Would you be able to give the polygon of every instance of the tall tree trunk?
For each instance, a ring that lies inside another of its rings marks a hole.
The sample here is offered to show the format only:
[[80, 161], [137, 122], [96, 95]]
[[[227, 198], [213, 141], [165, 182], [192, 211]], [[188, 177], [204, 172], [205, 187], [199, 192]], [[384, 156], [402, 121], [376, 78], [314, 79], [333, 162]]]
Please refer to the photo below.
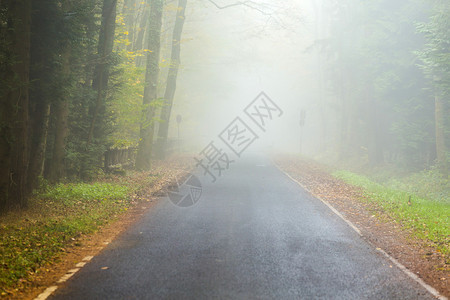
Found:
[[[324, 62], [325, 60], [320, 50], [316, 50], [316, 61], [317, 67], [316, 71], [317, 81], [317, 98], [319, 111], [320, 121], [320, 132], [319, 143], [318, 147], [320, 151], [326, 151], [328, 146], [327, 143], [327, 128], [328, 119], [325, 112], [326, 106], [324, 94], [325, 79], [324, 78]], [[310, 0], [311, 5], [312, 4], [314, 12], [314, 39], [318, 41], [324, 38], [323, 33], [324, 22], [323, 18], [324, 10], [322, 6], [319, 10], [319, 3], [315, 0]]]
[[[138, 29], [137, 30], [137, 37], [134, 43], [132, 51], [138, 51], [143, 49], [144, 38], [148, 22], [149, 12], [150, 9], [148, 4], [146, 3], [143, 8], [144, 10], [143, 14], [142, 14]], [[143, 64], [144, 60], [142, 56], [137, 56], [135, 62], [137, 67], [141, 67]]]
[[155, 109], [152, 103], [157, 97], [157, 91], [159, 72], [160, 48], [160, 43], [162, 22], [163, 0], [150, 0], [150, 8], [151, 6], [147, 40], [149, 52], [148, 51], [147, 58], [145, 81], [145, 86], [143, 100], [143, 119], [141, 123], [140, 134], [140, 138], [136, 162], [136, 168], [139, 170], [149, 170], [151, 166], [152, 142], [153, 142], [154, 128], [153, 120], [155, 112]]
[[47, 140], [49, 125], [50, 109], [50, 105], [47, 100], [43, 103], [36, 103], [36, 109], [34, 113], [34, 118], [31, 123], [32, 123], [32, 137], [30, 137], [30, 154], [29, 159], [28, 182], [28, 191], [31, 192], [37, 185], [37, 181], [38, 177], [43, 175], [44, 161], [45, 157]]
[[50, 181], [54, 182], [58, 181], [65, 176], [65, 163], [64, 165], [66, 139], [68, 135], [68, 102], [65, 98], [61, 100], [56, 102], [53, 106], [52, 113], [55, 117], [56, 121], [55, 126], [55, 135], [52, 160], [51, 161], [49, 172], [49, 177]]
[[135, 38], [134, 39], [135, 34], [136, 4], [136, 0], [124, 0], [123, 8], [122, 12], [128, 33], [128, 37], [129, 43], [127, 46], [127, 50], [130, 51], [133, 49], [133, 46]]
[[[67, 139], [69, 132], [68, 120], [69, 114], [69, 108], [70, 98], [68, 94], [66, 93], [52, 105], [52, 114], [55, 118], [55, 134], [52, 154], [52, 158], [49, 169], [49, 180], [55, 183], [65, 176], [66, 139]], [[71, 41], [65, 39], [61, 53], [61, 68], [60, 73], [64, 80], [64, 82], [69, 82], [71, 74]], [[70, 10], [70, 0], [66, 0], [62, 2], [62, 9], [64, 13]]]
[[8, 56], [10, 61], [0, 68], [5, 71], [1, 76], [2, 84], [0, 88], [0, 158], [0, 211], [4, 211], [14, 206], [27, 207], [27, 191], [26, 186], [28, 163], [28, 102], [29, 94], [28, 90], [29, 80], [30, 46], [31, 18], [31, 0], [10, 0], [2, 3], [2, 7], [6, 7], [7, 31], [2, 37], [9, 47]]
[[372, 166], [378, 166], [384, 162], [383, 151], [383, 147], [380, 135], [381, 128], [380, 119], [378, 115], [378, 107], [373, 95], [371, 87], [367, 89], [367, 103], [366, 112], [367, 116], [366, 118], [367, 122], [368, 146], [367, 144], [369, 164]]
[[146, 26], [147, 22], [148, 24], [149, 10], [150, 10], [149, 5], [144, 5], [143, 9], [144, 11], [140, 21], [139, 26], [137, 29], [137, 37], [132, 49], [134, 51], [140, 50], [143, 48], [143, 44]]
[[32, 23], [33, 33], [31, 37], [30, 78], [32, 92], [29, 98], [30, 107], [29, 146], [29, 160], [27, 186], [30, 193], [37, 185], [39, 176], [43, 175], [43, 170], [50, 115], [50, 99], [54, 98], [54, 80], [58, 72], [54, 62], [55, 54], [60, 53], [55, 50], [59, 49], [58, 44], [58, 39], [49, 35], [49, 32], [54, 32], [57, 26], [54, 20], [59, 17], [57, 2], [50, 0], [32, 1]]
[[[65, 176], [65, 153], [66, 141], [69, 131], [68, 123], [69, 109], [69, 97], [66, 93], [64, 97], [55, 103], [52, 108], [52, 113], [55, 117], [56, 120], [55, 125], [55, 135], [52, 160], [50, 165], [49, 176], [50, 181], [56, 182]], [[71, 50], [70, 44], [68, 41], [62, 53], [62, 76], [66, 78], [70, 77], [70, 64]]]
[[436, 146], [437, 162], [439, 169], [446, 177], [448, 174], [447, 160], [446, 153], [445, 129], [445, 107], [444, 103], [439, 95], [435, 95], [435, 122]]
[[346, 83], [346, 73], [344, 64], [340, 64], [340, 68], [339, 85], [338, 87], [339, 91], [339, 96], [338, 94], [340, 104], [339, 109], [340, 107], [339, 116], [339, 138], [337, 142], [338, 156], [340, 160], [348, 158], [349, 154], [348, 139], [349, 113], [348, 115], [349, 107], [349, 99], [348, 94], [346, 88], [347, 87]]
[[101, 107], [104, 103], [105, 96], [109, 78], [109, 68], [110, 64], [109, 61], [112, 53], [114, 42], [115, 28], [116, 14], [117, 0], [104, 0], [103, 3], [101, 28], [99, 38], [98, 50], [99, 62], [96, 67], [93, 82], [93, 88], [97, 91], [97, 96], [93, 112], [87, 140], [87, 145], [90, 144], [94, 135], [94, 131]]
[[165, 92], [164, 99], [164, 105], [161, 110], [160, 118], [162, 122], [159, 126], [158, 131], [158, 136], [156, 148], [156, 156], [161, 159], [165, 158], [168, 135], [169, 124], [174, 97], [176, 89], [177, 78], [180, 62], [181, 38], [185, 17], [185, 12], [187, 0], [179, 0], [175, 24], [172, 37], [172, 44], [170, 68], [169, 68]]

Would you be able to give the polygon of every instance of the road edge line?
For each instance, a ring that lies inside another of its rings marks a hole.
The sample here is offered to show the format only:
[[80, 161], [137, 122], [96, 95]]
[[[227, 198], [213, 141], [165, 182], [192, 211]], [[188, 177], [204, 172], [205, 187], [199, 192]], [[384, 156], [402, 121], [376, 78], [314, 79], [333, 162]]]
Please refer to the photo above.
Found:
[[[413, 280], [420, 284], [424, 288], [433, 296], [440, 300], [448, 300], [448, 298], [442, 295], [434, 288], [426, 283], [419, 277], [394, 258], [382, 249], [377, 247], [372, 243], [369, 240], [365, 239], [366, 243], [367, 242], [379, 252], [389, 259], [395, 265], [404, 273]], [[278, 164], [274, 163], [277, 169], [285, 175], [291, 180], [297, 184], [314, 197], [318, 199], [328, 207], [332, 211], [350, 226], [360, 237], [365, 237], [362, 233], [352, 222], [347, 219], [338, 211], [330, 204], [325, 200], [318, 196], [313, 195], [313, 193], [305, 186], [282, 169]]]
[[37, 300], [44, 300], [48, 298], [53, 292], [57, 290], [58, 286], [51, 286], [46, 289], [34, 299]]
[[68, 280], [91, 260], [94, 256], [87, 256], [82, 259], [82, 261], [77, 263], [75, 267], [75, 268], [69, 270], [61, 277], [56, 281], [55, 285], [51, 286], [47, 288], [40, 294], [36, 297], [35, 296], [34, 300], [44, 300], [48, 298], [50, 296], [58, 289], [58, 285], [62, 284]]

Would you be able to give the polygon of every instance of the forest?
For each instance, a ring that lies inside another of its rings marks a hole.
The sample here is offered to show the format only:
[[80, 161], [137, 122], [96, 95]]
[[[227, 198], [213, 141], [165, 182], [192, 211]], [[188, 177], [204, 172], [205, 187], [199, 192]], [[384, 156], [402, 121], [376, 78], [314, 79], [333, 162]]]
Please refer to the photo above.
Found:
[[[419, 298], [424, 294], [449, 296], [450, 217], [450, 0], [0, 0], [0, 298], [44, 299], [51, 294], [91, 291], [74, 299], [132, 296], [147, 298], [231, 298], [280, 299], [305, 298], [365, 298], [402, 299]], [[68, 283], [64, 282], [85, 266], [92, 269]], [[82, 288], [69, 288], [80, 279]]]
[[[186, 6], [207, 7], [212, 11], [246, 10], [264, 17], [267, 24], [301, 28], [310, 45], [289, 50], [309, 57], [314, 64], [309, 73], [313, 88], [310, 94], [305, 128], [295, 125], [281, 131], [280, 136], [294, 136], [304, 129], [303, 148], [305, 153], [318, 153], [336, 160], [359, 160], [372, 167], [390, 164], [411, 172], [433, 168], [448, 178], [449, 99], [450, 85], [450, 3], [441, 0], [375, 1], [303, 1], [312, 8], [313, 18], [302, 18], [302, 10], [290, 10], [294, 2], [217, 1], [109, 0], [41, 0], [1, 0], [0, 5], [0, 96], [1, 100], [0, 113], [0, 211], [27, 207], [27, 200], [43, 179], [53, 184], [62, 181], [90, 181], [103, 171], [104, 152], [113, 148], [136, 147], [135, 169], [151, 170], [151, 159], [165, 157], [170, 128], [176, 126], [171, 110], [176, 98], [177, 77], [181, 62], [180, 53], [185, 42], [182, 37]], [[194, 59], [191, 52], [183, 56], [185, 64]], [[181, 99], [186, 103], [203, 101], [198, 99]], [[296, 64], [300, 74], [303, 65]]]

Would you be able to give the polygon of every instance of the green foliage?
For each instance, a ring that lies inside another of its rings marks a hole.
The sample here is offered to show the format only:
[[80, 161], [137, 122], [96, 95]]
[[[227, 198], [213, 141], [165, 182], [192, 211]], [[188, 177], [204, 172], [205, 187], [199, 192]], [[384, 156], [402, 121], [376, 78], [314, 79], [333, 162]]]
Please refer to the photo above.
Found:
[[139, 139], [139, 132], [142, 110], [142, 101], [145, 81], [144, 68], [136, 67], [135, 63], [136, 53], [123, 50], [120, 53], [122, 61], [118, 68], [121, 71], [119, 76], [113, 80], [114, 85], [117, 86], [116, 99], [110, 103], [110, 111], [112, 116], [112, 125], [113, 131], [108, 137], [108, 143], [114, 148], [136, 146]]
[[87, 201], [108, 201], [126, 198], [129, 191], [128, 187], [115, 185], [108, 183], [97, 183], [89, 184], [85, 183], [75, 184], [71, 183], [67, 184], [60, 183], [44, 193], [37, 196], [50, 201], [60, 201], [66, 205], [70, 205], [74, 203], [74, 201], [80, 201], [84, 203]]
[[109, 71], [109, 82], [108, 87], [101, 96], [100, 107], [93, 127], [93, 137], [90, 143], [87, 143], [88, 135], [95, 114], [98, 95], [92, 84], [95, 68], [99, 62], [97, 51], [99, 32], [99, 25], [102, 1], [83, 1], [72, 7], [75, 11], [69, 19], [73, 23], [70, 27], [70, 35], [72, 48], [71, 53], [72, 59], [70, 84], [66, 89], [66, 94], [70, 96], [69, 135], [67, 139], [65, 164], [66, 174], [69, 179], [92, 180], [102, 173], [102, 155], [110, 145], [110, 135], [115, 131], [114, 117], [112, 108], [117, 99], [121, 87], [114, 83], [122, 76], [120, 66], [123, 60], [122, 56], [114, 51], [106, 60]]
[[9, 219], [4, 215], [0, 222], [0, 291], [6, 293], [7, 289], [37, 272], [48, 263], [54, 261], [58, 254], [62, 252], [69, 245], [78, 245], [76, 239], [82, 234], [90, 233], [98, 229], [101, 225], [111, 221], [119, 213], [125, 211], [132, 205], [131, 196], [141, 186], [137, 182], [119, 182], [115, 180], [110, 182], [97, 182], [90, 184], [83, 183], [59, 184], [51, 186], [42, 180], [41, 188], [30, 201], [30, 207], [25, 218], [21, 215]]
[[[438, 201], [419, 196], [415, 193], [411, 193], [411, 186], [410, 184], [407, 191], [398, 188], [404, 188], [404, 185], [393, 185], [397, 188], [394, 188], [374, 182], [368, 178], [348, 171], [337, 171], [332, 175], [349, 183], [363, 188], [367, 200], [376, 204], [383, 209], [383, 211], [406, 228], [410, 228], [417, 237], [430, 241], [441, 251], [446, 254], [450, 253], [449, 243], [450, 229], [450, 203], [447, 201]], [[426, 176], [420, 175], [416, 175], [428, 181], [431, 179]], [[446, 185], [448, 201], [448, 181]], [[436, 187], [428, 186], [428, 190]], [[417, 188], [421, 182], [416, 182]]]
[[434, 7], [433, 14], [427, 23], [420, 23], [417, 25], [418, 31], [424, 34], [427, 40], [423, 50], [415, 52], [421, 60], [420, 65], [426, 75], [433, 83], [435, 88], [447, 95], [450, 93], [450, 8], [450, 3], [447, 1], [436, 1]]

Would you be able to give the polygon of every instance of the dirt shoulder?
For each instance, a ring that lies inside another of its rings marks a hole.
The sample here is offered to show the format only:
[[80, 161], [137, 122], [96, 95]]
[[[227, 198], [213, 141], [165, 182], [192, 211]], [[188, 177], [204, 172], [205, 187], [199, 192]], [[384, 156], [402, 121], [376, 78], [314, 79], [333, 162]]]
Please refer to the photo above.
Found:
[[[166, 195], [167, 188], [175, 183], [177, 179], [184, 177], [191, 167], [191, 161], [190, 157], [173, 157], [164, 161], [154, 161], [151, 174], [158, 174], [159, 179], [149, 186], [144, 187], [132, 196], [133, 200], [133, 206], [94, 233], [87, 235], [82, 235], [76, 238], [71, 245], [65, 247], [64, 251], [50, 263], [42, 267], [33, 274], [10, 294], [5, 297], [9, 299], [34, 299], [48, 287], [53, 286], [61, 286], [56, 282], [85, 258], [89, 256], [95, 256], [105, 248], [110, 242], [136, 222]], [[130, 176], [129, 180], [140, 181], [140, 177], [150, 175], [146, 173], [135, 173]]]
[[330, 169], [311, 160], [301, 159], [296, 156], [284, 155], [274, 157], [275, 163], [283, 170], [308, 189], [310, 193], [327, 201], [345, 217], [360, 229], [364, 237], [377, 248], [381, 248], [428, 284], [433, 287], [446, 297], [450, 297], [450, 287], [449, 283], [450, 267], [446, 262], [446, 258], [434, 248], [428, 245], [426, 241], [414, 238], [410, 232], [386, 214], [376, 205], [365, 200], [362, 190], [337, 179], [330, 175]]

